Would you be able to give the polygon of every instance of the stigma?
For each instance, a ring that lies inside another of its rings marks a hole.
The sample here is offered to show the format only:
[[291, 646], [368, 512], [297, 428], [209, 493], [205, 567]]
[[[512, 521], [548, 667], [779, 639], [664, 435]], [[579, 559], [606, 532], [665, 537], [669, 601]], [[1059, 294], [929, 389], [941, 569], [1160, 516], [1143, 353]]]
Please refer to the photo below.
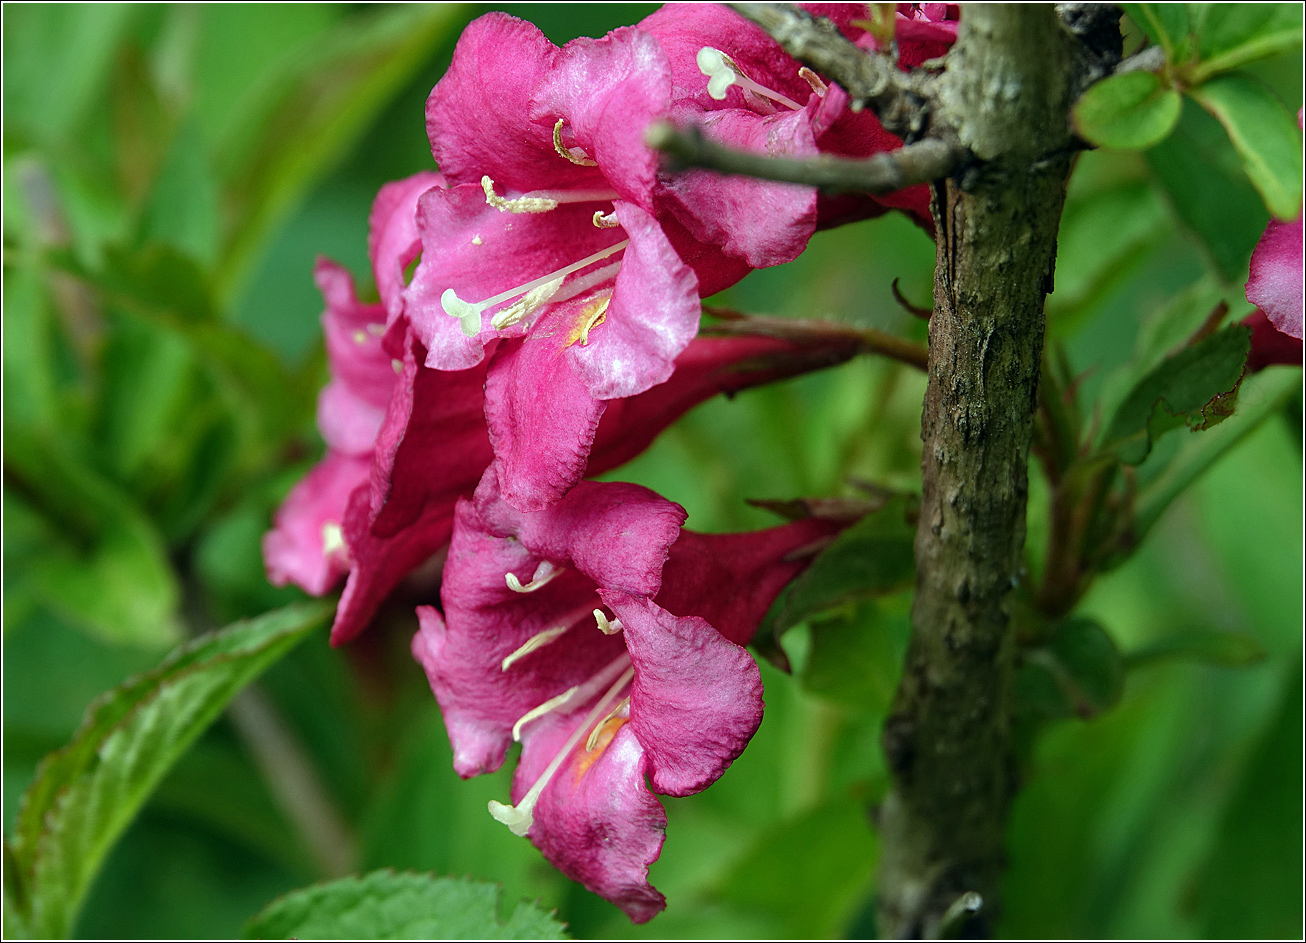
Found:
[[716, 101], [724, 100], [730, 87], [737, 85], [745, 92], [749, 92], [783, 105], [793, 110], [801, 110], [803, 106], [789, 98], [758, 83], [746, 76], [730, 56], [719, 50], [712, 47], [704, 46], [697, 52], [696, 61], [701, 72], [708, 77], [708, 95]]

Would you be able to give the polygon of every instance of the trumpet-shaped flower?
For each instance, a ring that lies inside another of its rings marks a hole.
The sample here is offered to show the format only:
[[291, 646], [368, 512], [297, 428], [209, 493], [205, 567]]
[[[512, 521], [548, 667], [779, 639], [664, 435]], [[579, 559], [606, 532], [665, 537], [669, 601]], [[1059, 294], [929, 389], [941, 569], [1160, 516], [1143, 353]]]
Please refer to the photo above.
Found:
[[490, 813], [517, 834], [529, 837], [558, 868], [643, 922], [663, 908], [663, 897], [648, 884], [647, 868], [660, 852], [666, 818], [652, 792], [681, 797], [698, 791], [717, 779], [745, 747], [762, 718], [762, 689], [757, 665], [742, 647], [780, 589], [805, 565], [791, 556], [834, 530], [828, 522], [809, 520], [746, 535], [702, 535], [682, 530], [684, 509], [645, 489], [628, 484], [583, 482], [546, 510], [522, 513], [503, 500], [492, 469], [471, 501], [460, 501], [442, 589], [443, 616], [430, 606], [419, 609], [421, 627], [412, 645], [441, 707], [453, 746], [455, 770], [464, 777], [498, 769], [514, 740], [524, 744], [509, 804], [491, 802]]

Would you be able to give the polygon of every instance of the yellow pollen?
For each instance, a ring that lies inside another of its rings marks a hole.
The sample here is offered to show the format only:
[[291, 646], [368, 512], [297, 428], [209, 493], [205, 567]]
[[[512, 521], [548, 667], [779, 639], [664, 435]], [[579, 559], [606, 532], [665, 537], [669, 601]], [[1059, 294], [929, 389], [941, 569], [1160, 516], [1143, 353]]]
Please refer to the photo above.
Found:
[[482, 245], [483, 243], [482, 237], [478, 234], [473, 237], [471, 241], [473, 245]]
[[580, 341], [583, 347], [588, 345], [589, 333], [601, 325], [606, 318], [606, 313], [611, 300], [611, 294], [590, 300], [582, 307], [565, 346], [569, 347]]
[[358, 345], [366, 344], [368, 340], [368, 334], [363, 330], [356, 330], [352, 336], [353, 341]]
[[341, 525], [333, 521], [328, 521], [322, 525], [321, 533], [324, 557], [339, 553], [347, 553], [347, 544], [344, 538]]
[[620, 223], [614, 210], [613, 212], [605, 214], [601, 211], [595, 211], [592, 219], [594, 227], [602, 229], [619, 227]]
[[501, 211], [519, 214], [542, 213], [556, 209], [559, 204], [556, 200], [540, 197], [523, 197], [515, 199], [508, 199], [498, 196], [495, 191], [493, 181], [488, 175], [482, 177], [481, 183], [486, 197], [486, 203]]
[[562, 131], [565, 121], [560, 118], [555, 124], [553, 132], [553, 139], [555, 150], [559, 155], [574, 164], [582, 166], [597, 166], [597, 162], [587, 156], [581, 148], [567, 148], [562, 141]]
[[402, 373], [403, 369], [403, 364], [401, 360], [397, 359], [392, 359], [391, 362], [392, 368], [397, 375]]

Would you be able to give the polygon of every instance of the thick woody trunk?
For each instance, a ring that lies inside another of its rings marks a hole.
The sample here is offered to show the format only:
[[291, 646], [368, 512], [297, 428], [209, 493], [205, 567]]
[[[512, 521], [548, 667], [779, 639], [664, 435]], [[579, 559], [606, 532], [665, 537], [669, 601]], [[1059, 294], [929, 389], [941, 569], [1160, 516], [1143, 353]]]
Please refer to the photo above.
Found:
[[924, 442], [922, 506], [915, 547], [918, 573], [912, 635], [901, 684], [883, 738], [894, 783], [878, 814], [883, 846], [878, 927], [885, 937], [928, 937], [991, 930], [1003, 857], [1003, 835], [1014, 787], [1009, 738], [1009, 706], [1014, 650], [1008, 598], [1021, 573], [1027, 487], [1027, 461], [1037, 398], [1045, 296], [1051, 287], [1057, 232], [1071, 160], [1068, 112], [1072, 95], [1072, 42], [1050, 5], [967, 4], [939, 97], [945, 114], [978, 162], [935, 188], [937, 263], [922, 432]]

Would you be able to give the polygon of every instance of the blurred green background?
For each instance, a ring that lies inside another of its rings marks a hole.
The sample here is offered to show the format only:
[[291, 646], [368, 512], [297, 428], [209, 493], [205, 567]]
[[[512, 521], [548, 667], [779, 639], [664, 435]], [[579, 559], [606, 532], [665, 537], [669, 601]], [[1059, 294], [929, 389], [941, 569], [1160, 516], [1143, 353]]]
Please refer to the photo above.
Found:
[[[279, 499], [320, 454], [313, 400], [325, 378], [312, 259], [325, 253], [367, 280], [366, 214], [380, 184], [431, 166], [422, 106], [466, 22], [491, 8], [532, 19], [557, 43], [637, 21], [654, 5], [365, 6], [102, 6], [6, 6], [4, 13], [4, 829], [41, 756], [66, 742], [91, 697], [150, 665], [185, 634], [296, 598], [265, 583], [258, 542]], [[1126, 653], [1179, 632], [1208, 629], [1249, 638], [1265, 657], [1243, 666], [1173, 661], [1139, 662], [1113, 712], [1054, 725], [1035, 747], [1012, 819], [1002, 935], [1091, 937], [1296, 936], [1301, 932], [1302, 730], [1302, 457], [1300, 396], [1245, 438], [1172, 506], [1134, 557], [1098, 582], [1084, 604]], [[396, 603], [364, 640], [341, 652], [314, 638], [267, 674], [258, 687], [342, 824], [338, 852], [356, 871], [388, 866], [485, 879], [558, 911], [576, 937], [839, 937], [871, 934], [876, 839], [866, 812], [887, 785], [877, 739], [905, 642], [908, 597], [864, 602], [853, 615], [857, 639], [834, 652], [805, 626], [786, 637], [795, 676], [763, 666], [768, 712], [758, 736], [720, 782], [698, 797], [668, 801], [668, 841], [651, 874], [669, 909], [644, 929], [562, 876], [484, 812], [487, 799], [507, 796], [508, 772], [464, 783], [455, 778], [438, 711], [406, 646], [415, 626], [410, 599]], [[918, 489], [921, 375], [873, 358], [695, 409], [617, 477], [646, 484], [684, 505], [696, 530], [741, 529], [775, 522], [742, 499], [848, 493], [848, 476]], [[227, 937], [277, 894], [321, 879], [339, 864], [304, 840], [242, 726], [224, 719], [182, 760], [110, 856], [77, 927], [83, 937]], [[1206, 278], [1237, 286], [1267, 216], [1245, 182], [1214, 191], [1230, 220], [1213, 240], [1185, 228], [1184, 194], [1166, 182], [1168, 143], [1147, 154], [1085, 153], [1072, 185], [1049, 312], [1049, 342], [1064, 347], [1091, 401], [1131, 357], [1140, 334], [1176, 292]], [[722, 298], [745, 312], [843, 319], [924, 340], [924, 324], [894, 302], [890, 285], [928, 304], [934, 245], [916, 226], [894, 215], [818, 235], [796, 263], [752, 275]], [[1298, 53], [1253, 68], [1294, 112], [1302, 103]], [[1228, 166], [1201, 113], [1185, 114], [1181, 129]], [[1241, 402], [1267, 398], [1288, 367], [1249, 380]], [[1044, 524], [1036, 475], [1030, 512], [1032, 568]]]

